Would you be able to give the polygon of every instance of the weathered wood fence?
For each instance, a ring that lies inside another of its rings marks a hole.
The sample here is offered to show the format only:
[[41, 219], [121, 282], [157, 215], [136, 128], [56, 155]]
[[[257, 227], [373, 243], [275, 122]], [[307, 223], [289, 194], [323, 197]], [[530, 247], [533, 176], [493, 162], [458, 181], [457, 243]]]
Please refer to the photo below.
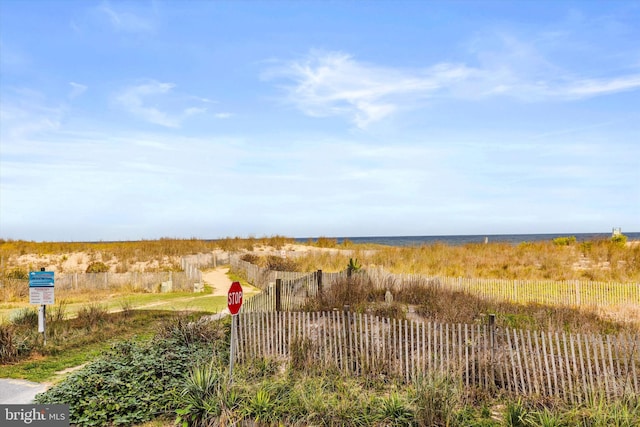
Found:
[[307, 277], [316, 273], [300, 272], [290, 272], [276, 271], [263, 268], [251, 263], [244, 261], [237, 256], [232, 256], [230, 262], [231, 270], [242, 275], [244, 278], [254, 286], [261, 289], [266, 289], [278, 279], [289, 280], [295, 280]]
[[608, 398], [640, 393], [640, 336], [636, 335], [604, 336], [592, 334], [580, 334], [541, 332], [511, 329], [501, 330], [489, 325], [448, 324], [390, 319], [341, 311], [323, 312], [273, 312], [243, 312], [239, 314], [238, 341], [236, 354], [239, 362], [249, 362], [256, 358], [270, 357], [287, 359], [304, 357], [307, 363], [317, 366], [335, 367], [347, 373], [363, 375], [383, 375], [411, 382], [432, 372], [446, 373], [458, 379], [462, 384], [490, 390], [504, 390], [520, 394], [552, 396], [570, 401], [579, 401], [596, 395]]
[[[462, 291], [485, 298], [521, 303], [537, 303], [555, 305], [604, 307], [626, 305], [640, 305], [640, 283], [627, 283], [580, 281], [575, 280], [565, 281], [487, 279], [468, 278], [436, 277], [422, 275], [390, 273], [381, 268], [369, 268], [362, 271], [373, 288], [397, 292], [418, 283], [444, 287], [448, 289]], [[271, 271], [241, 260], [237, 257], [231, 257], [231, 269], [243, 276], [256, 287], [266, 289], [278, 279], [291, 280], [309, 276], [316, 273], [298, 273]], [[346, 274], [346, 272], [338, 273], [328, 273], [323, 274]]]
[[214, 252], [210, 253], [202, 253], [181, 257], [181, 267], [188, 277], [196, 280], [197, 281], [201, 281], [202, 277], [201, 269], [213, 268], [230, 263], [231, 255], [227, 252]]
[[[182, 271], [148, 272], [136, 272], [136, 271], [120, 273], [105, 272], [99, 273], [55, 273], [55, 290], [101, 290], [128, 287], [134, 290], [148, 292], [155, 292], [163, 290], [178, 291], [194, 291], [195, 284], [203, 282], [201, 268], [210, 268], [230, 263], [230, 253], [205, 253], [186, 256], [181, 259]], [[5, 290], [11, 287], [11, 294], [28, 295], [29, 279], [0, 280], [0, 298], [5, 299], [9, 293]]]
[[[186, 272], [137, 272], [115, 273], [105, 272], [103, 273], [58, 273], [55, 277], [55, 290], [103, 290], [127, 287], [136, 290], [148, 292], [155, 292], [160, 291], [163, 283], [171, 282], [171, 290], [193, 291], [194, 278], [189, 278]], [[10, 286], [15, 289], [15, 292], [21, 295], [28, 295], [29, 282], [27, 278], [26, 280], [15, 280], [11, 282]]]
[[346, 277], [346, 272], [332, 273], [323, 273], [320, 269], [316, 272], [305, 274], [293, 279], [286, 279], [278, 278], [273, 282], [269, 283], [262, 292], [251, 297], [244, 302], [241, 311], [246, 312], [294, 311], [302, 309], [311, 301], [317, 298], [324, 288], [333, 286], [336, 281]]
[[640, 283], [626, 283], [571, 280], [563, 281], [539, 280], [516, 280], [440, 277], [433, 277], [421, 275], [388, 273], [383, 268], [373, 268], [365, 271], [372, 285], [381, 288], [399, 289], [421, 281], [430, 281], [453, 290], [464, 291], [485, 298], [496, 299], [519, 303], [537, 303], [554, 305], [577, 306], [595, 306], [640, 305]]

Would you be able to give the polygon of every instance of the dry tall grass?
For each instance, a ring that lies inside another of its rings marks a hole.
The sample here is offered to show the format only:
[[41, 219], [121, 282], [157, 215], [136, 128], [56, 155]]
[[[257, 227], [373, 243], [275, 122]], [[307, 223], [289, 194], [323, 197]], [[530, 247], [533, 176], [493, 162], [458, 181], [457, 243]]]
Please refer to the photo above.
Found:
[[527, 242], [516, 245], [507, 243], [469, 244], [454, 246], [439, 243], [410, 247], [396, 247], [380, 246], [375, 249], [355, 247], [345, 251], [308, 252], [296, 258], [302, 272], [317, 269], [336, 271], [345, 269], [351, 257], [358, 258], [364, 266], [382, 266], [387, 270], [394, 273], [421, 274], [435, 276], [532, 280], [548, 279], [553, 280], [579, 280], [634, 282], [640, 282], [640, 245], [623, 245], [607, 240], [598, 240], [580, 243], [558, 244], [551, 241]]
[[368, 313], [385, 317], [405, 318], [410, 317], [451, 324], [471, 324], [486, 323], [488, 314], [495, 314], [496, 327], [580, 333], [614, 334], [622, 332], [637, 333], [640, 326], [637, 322], [620, 321], [590, 310], [563, 306], [552, 306], [532, 303], [526, 304], [518, 304], [482, 298], [472, 294], [453, 290], [439, 285], [438, 281], [423, 279], [413, 279], [411, 283], [392, 283], [387, 288], [393, 297], [393, 303], [385, 302], [385, 289], [373, 285], [365, 275], [356, 274], [351, 278], [342, 280], [325, 289], [320, 297], [309, 302], [306, 309], [312, 311], [329, 311], [348, 306], [351, 311]]

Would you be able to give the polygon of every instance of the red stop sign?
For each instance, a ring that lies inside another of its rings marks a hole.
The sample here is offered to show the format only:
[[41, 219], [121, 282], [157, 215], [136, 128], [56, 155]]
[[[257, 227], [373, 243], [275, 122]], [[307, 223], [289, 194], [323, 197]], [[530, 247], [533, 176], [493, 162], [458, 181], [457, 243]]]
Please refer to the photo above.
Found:
[[228, 307], [229, 311], [232, 315], [236, 315], [239, 311], [242, 305], [243, 299], [243, 290], [239, 282], [233, 282], [228, 291]]

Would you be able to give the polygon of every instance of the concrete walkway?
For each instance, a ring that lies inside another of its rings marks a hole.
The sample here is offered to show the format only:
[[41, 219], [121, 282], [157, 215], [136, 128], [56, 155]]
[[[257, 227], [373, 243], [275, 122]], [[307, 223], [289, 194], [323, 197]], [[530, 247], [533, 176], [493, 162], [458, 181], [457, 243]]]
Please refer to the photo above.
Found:
[[16, 379], [0, 379], [0, 404], [28, 404], [32, 403], [36, 395], [47, 390], [49, 384], [36, 383], [24, 380]]

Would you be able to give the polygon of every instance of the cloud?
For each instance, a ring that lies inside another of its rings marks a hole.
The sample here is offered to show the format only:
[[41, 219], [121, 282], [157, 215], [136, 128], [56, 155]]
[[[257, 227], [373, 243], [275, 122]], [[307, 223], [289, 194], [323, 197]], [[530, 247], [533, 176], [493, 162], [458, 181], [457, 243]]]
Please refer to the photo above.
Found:
[[69, 82], [69, 84], [72, 88], [68, 96], [69, 98], [73, 99], [81, 95], [86, 91], [88, 87], [85, 85], [80, 84], [75, 82]]
[[[184, 100], [192, 97], [172, 93], [175, 85], [171, 83], [164, 83], [151, 80], [148, 82], [134, 86], [127, 87], [115, 96], [115, 101], [120, 105], [129, 113], [151, 123], [171, 128], [179, 128], [184, 120], [189, 117], [206, 112], [206, 108], [189, 106], [177, 106], [174, 104], [184, 104]], [[163, 104], [165, 108], [173, 110], [173, 112], [164, 111], [155, 106], [147, 105], [154, 100], [156, 104]]]
[[286, 100], [310, 117], [342, 116], [363, 130], [373, 123], [384, 119], [401, 110], [418, 108], [426, 100], [443, 97], [466, 100], [503, 96], [527, 102], [542, 102], [551, 100], [572, 101], [640, 89], [640, 74], [594, 79], [579, 77], [552, 64], [533, 48], [519, 43], [513, 37], [505, 37], [502, 42], [509, 53], [499, 54], [495, 52], [473, 52], [479, 62], [476, 66], [460, 63], [443, 62], [419, 69], [392, 67], [362, 62], [343, 52], [325, 52], [313, 51], [305, 57], [265, 71], [263, 79], [285, 79]]
[[147, 18], [143, 18], [137, 14], [127, 11], [116, 10], [109, 2], [104, 2], [97, 10], [106, 17], [111, 25], [116, 31], [142, 33], [151, 32], [155, 30], [155, 26], [153, 22]]
[[565, 96], [586, 97], [604, 95], [612, 93], [628, 91], [634, 90], [640, 88], [640, 74], [636, 74], [627, 76], [609, 79], [587, 79], [576, 82], [572, 85], [567, 86], [564, 91]]
[[54, 105], [48, 102], [42, 93], [28, 89], [17, 89], [19, 90], [8, 91], [3, 94], [0, 104], [0, 122], [3, 124], [0, 127], [0, 136], [4, 143], [9, 144], [15, 139], [48, 132], [60, 129], [63, 120], [66, 114], [66, 109], [64, 105]]
[[307, 58], [291, 62], [283, 68], [270, 70], [265, 73], [265, 78], [286, 77], [295, 83], [287, 87], [289, 100], [309, 116], [320, 117], [342, 115], [346, 116], [360, 128], [365, 128], [370, 124], [392, 114], [408, 101], [413, 102], [417, 99], [433, 94], [454, 81], [465, 78], [469, 71], [466, 67], [453, 64], [440, 64], [435, 67], [422, 71], [413, 71], [367, 64], [356, 61], [352, 56], [341, 52], [312, 52]]

